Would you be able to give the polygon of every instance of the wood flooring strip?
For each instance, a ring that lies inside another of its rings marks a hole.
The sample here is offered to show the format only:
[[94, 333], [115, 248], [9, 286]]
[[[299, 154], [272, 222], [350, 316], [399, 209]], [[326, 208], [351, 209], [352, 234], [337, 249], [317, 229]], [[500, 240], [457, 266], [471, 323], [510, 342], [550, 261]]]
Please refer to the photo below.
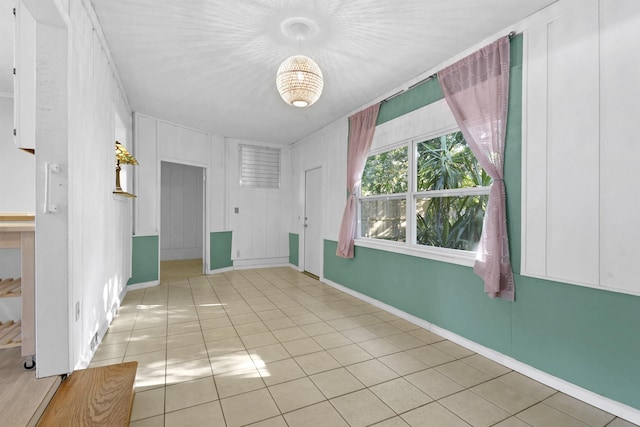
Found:
[[0, 426], [5, 427], [15, 426], [24, 427], [33, 427], [38, 420], [60, 383], [60, 376], [55, 376], [38, 379], [35, 378], [35, 370], [24, 370], [20, 348], [8, 348], [0, 351]]
[[133, 386], [138, 363], [136, 361], [75, 371], [62, 383], [44, 413], [38, 425], [43, 427], [54, 426], [80, 426], [87, 427], [98, 426], [123, 427], [128, 426], [133, 402], [134, 390]]

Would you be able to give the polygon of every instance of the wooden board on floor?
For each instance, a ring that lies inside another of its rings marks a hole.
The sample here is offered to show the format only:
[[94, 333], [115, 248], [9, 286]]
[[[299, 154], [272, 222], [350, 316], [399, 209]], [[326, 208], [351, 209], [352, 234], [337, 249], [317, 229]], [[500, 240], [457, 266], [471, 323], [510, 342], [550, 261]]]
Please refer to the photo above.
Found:
[[134, 393], [133, 387], [138, 363], [136, 361], [74, 371], [60, 386], [39, 422], [38, 426], [82, 426], [86, 427], [97, 426], [105, 426], [116, 427], [129, 425]]

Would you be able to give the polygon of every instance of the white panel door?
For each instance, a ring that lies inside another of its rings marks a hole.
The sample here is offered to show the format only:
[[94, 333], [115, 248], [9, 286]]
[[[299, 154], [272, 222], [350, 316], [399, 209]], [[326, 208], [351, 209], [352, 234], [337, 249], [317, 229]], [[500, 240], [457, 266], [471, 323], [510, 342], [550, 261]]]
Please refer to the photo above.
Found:
[[304, 270], [319, 277], [322, 277], [322, 267], [323, 263], [322, 254], [323, 249], [321, 232], [322, 228], [322, 213], [321, 206], [322, 184], [322, 176], [320, 167], [305, 172], [305, 206], [304, 229]]

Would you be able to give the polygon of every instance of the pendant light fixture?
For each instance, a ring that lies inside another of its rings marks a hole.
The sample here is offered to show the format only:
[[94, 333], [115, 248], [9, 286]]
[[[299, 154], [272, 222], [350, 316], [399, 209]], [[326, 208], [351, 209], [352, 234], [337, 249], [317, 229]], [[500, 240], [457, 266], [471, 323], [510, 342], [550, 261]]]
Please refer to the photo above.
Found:
[[[278, 69], [276, 79], [276, 85], [281, 97], [287, 104], [298, 107], [306, 107], [311, 105], [317, 101], [320, 97], [323, 89], [323, 77], [322, 72], [316, 62], [304, 55], [295, 55], [288, 58], [282, 63]], [[284, 22], [281, 27], [283, 32], [290, 37], [298, 39], [300, 45], [302, 41], [308, 37], [311, 29], [309, 23], [303, 21], [303, 18], [293, 18]]]

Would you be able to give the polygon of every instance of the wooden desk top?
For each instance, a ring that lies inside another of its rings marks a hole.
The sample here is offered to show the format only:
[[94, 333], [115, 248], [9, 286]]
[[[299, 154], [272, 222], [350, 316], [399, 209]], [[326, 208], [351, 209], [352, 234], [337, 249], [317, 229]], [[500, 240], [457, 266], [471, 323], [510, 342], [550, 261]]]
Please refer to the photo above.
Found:
[[10, 212], [0, 212], [0, 221], [35, 221], [35, 213]]
[[10, 212], [12, 213], [0, 212], [0, 232], [26, 232], [35, 230], [35, 214], [31, 213], [18, 213]]

